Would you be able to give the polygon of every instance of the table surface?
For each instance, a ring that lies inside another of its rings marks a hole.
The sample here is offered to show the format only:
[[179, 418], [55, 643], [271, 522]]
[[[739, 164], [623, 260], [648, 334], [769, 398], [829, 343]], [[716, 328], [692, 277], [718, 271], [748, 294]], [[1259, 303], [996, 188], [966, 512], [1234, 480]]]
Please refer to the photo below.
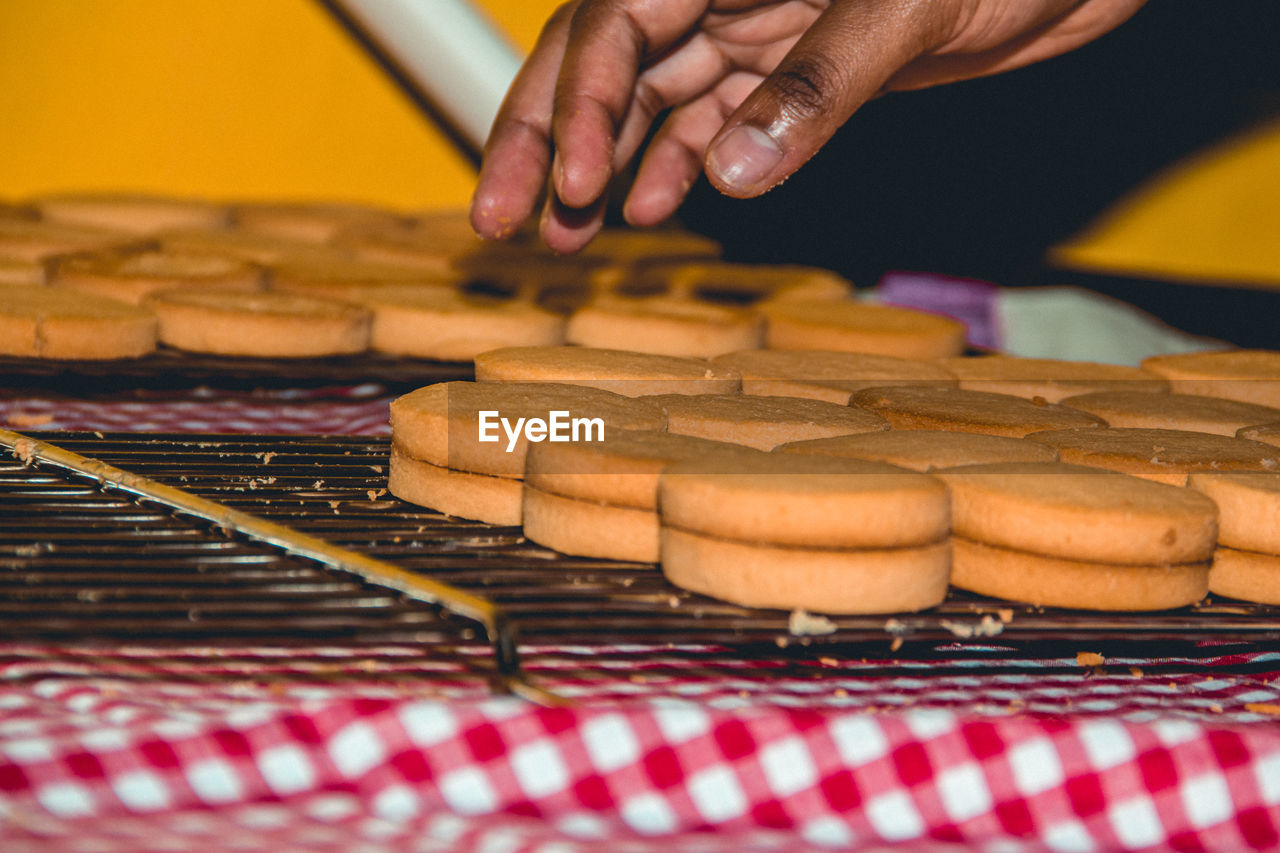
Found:
[[[582, 682], [552, 670], [538, 675], [576, 701], [569, 707], [543, 707], [466, 683], [418, 683], [388, 662], [421, 654], [413, 645], [383, 647], [375, 662], [349, 649], [246, 648], [225, 661], [200, 648], [158, 650], [140, 643], [107, 648], [8, 642], [0, 646], [0, 809], [5, 849], [223, 849], [624, 850], [628, 849], [793, 850], [833, 847], [939, 850], [1280, 849], [1280, 650], [1107, 660], [1103, 667], [1081, 666], [1073, 657], [1018, 660], [965, 672], [965, 661], [930, 660], [890, 675], [859, 659], [825, 658], [825, 678], [788, 679], [748, 670], [715, 680], [620, 673], [618, 680]], [[128, 399], [67, 399], [28, 390], [0, 395], [0, 422], [16, 429], [386, 435], [389, 394], [370, 386], [131, 395]], [[593, 649], [550, 650], [569, 660]]]

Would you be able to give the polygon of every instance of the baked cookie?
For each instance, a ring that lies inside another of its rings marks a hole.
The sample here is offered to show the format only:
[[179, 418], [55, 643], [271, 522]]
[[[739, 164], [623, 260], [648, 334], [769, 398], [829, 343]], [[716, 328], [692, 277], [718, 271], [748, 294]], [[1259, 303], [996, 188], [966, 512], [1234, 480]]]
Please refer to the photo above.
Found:
[[800, 398], [733, 395], [692, 395], [674, 394], [640, 398], [660, 407], [667, 414], [669, 432], [747, 446], [764, 452], [789, 442], [888, 430], [888, 422], [869, 411], [822, 401]]
[[[524, 477], [526, 453], [530, 442], [518, 421], [539, 418], [549, 422], [552, 412], [567, 411], [569, 418], [600, 419], [603, 423], [603, 435], [607, 440], [617, 430], [664, 430], [667, 418], [656, 406], [595, 388], [551, 383], [478, 383], [458, 381], [430, 385], [395, 399], [390, 406], [392, 438], [408, 455], [441, 467], [518, 479]], [[600, 431], [596, 426], [579, 426], [578, 441], [597, 440]], [[498, 419], [506, 418], [510, 427], [518, 431], [513, 438]], [[480, 413], [488, 413], [483, 424]]]
[[1218, 544], [1229, 547], [1280, 556], [1280, 486], [1280, 473], [1242, 472], [1194, 472], [1187, 477], [1187, 485], [1211, 498], [1219, 507], [1219, 523]]
[[522, 485], [520, 480], [456, 470], [439, 466], [412, 457], [393, 442], [390, 456], [388, 489], [391, 494], [407, 502], [430, 508], [447, 515], [506, 526], [517, 526], [521, 524]]
[[1200, 562], [1168, 565], [1124, 565], [1063, 559], [987, 545], [957, 536], [952, 539], [953, 554], [952, 585], [985, 595], [1042, 606], [1105, 611], [1156, 611], [1186, 606], [1201, 600], [1208, 590], [1209, 564]]
[[1048, 556], [1121, 565], [1208, 562], [1215, 544], [1217, 509], [1203, 494], [1109, 471], [1057, 462], [1022, 462], [964, 466], [932, 472], [949, 486], [952, 499], [952, 530], [956, 535], [987, 544]]
[[155, 350], [157, 330], [156, 318], [151, 312], [122, 302], [91, 294], [76, 293], [47, 287], [0, 287], [0, 355], [53, 359], [95, 360], [135, 358]]
[[217, 255], [251, 262], [270, 268], [283, 263], [304, 260], [314, 264], [327, 263], [339, 263], [350, 258], [350, 254], [341, 250], [278, 237], [232, 229], [214, 231], [204, 230], [177, 230], [160, 233], [156, 238], [163, 250], [176, 253]]
[[1002, 462], [1049, 462], [1058, 460], [1056, 451], [1045, 445], [1023, 439], [973, 433], [921, 430], [892, 430], [793, 442], [775, 448], [776, 452], [814, 454], [879, 461], [918, 471], [969, 465]]
[[1236, 433], [1237, 437], [1269, 444], [1280, 447], [1280, 423], [1269, 423], [1243, 428]]
[[45, 262], [24, 260], [0, 256], [0, 286], [38, 286], [47, 283], [47, 266]]
[[928, 359], [959, 355], [966, 346], [966, 326], [951, 318], [903, 307], [847, 301], [815, 300], [774, 300], [764, 309], [767, 318], [766, 346], [772, 350], [819, 349], [882, 354], [915, 359]]
[[1280, 408], [1280, 351], [1232, 349], [1171, 355], [1152, 356], [1142, 362], [1142, 368], [1167, 378], [1173, 390], [1180, 393], [1219, 397]]
[[480, 354], [500, 347], [523, 346], [556, 346], [564, 341], [565, 320], [526, 301], [471, 296], [454, 287], [425, 285], [382, 285], [351, 292], [347, 298], [373, 312], [371, 347], [380, 352], [447, 361], [471, 361]]
[[179, 288], [190, 288], [245, 291], [257, 291], [264, 288], [266, 281], [264, 269], [252, 263], [222, 256], [178, 253], [155, 250], [125, 252], [105, 252], [68, 256], [52, 262], [50, 282], [53, 286], [83, 292], [94, 293], [138, 305], [147, 296], [158, 291]]
[[1173, 485], [1185, 485], [1188, 474], [1194, 471], [1280, 471], [1280, 449], [1258, 442], [1206, 433], [1156, 429], [1111, 428], [1105, 430], [1083, 429], [1067, 429], [1039, 432], [1026, 436], [1031, 440], [1046, 444], [1056, 449], [1062, 462], [1113, 470]]
[[1182, 394], [1141, 392], [1120, 390], [1083, 394], [1062, 399], [1061, 404], [1093, 414], [1103, 419], [1112, 427], [1169, 429], [1202, 432], [1233, 436], [1242, 428], [1280, 419], [1280, 409], [1216, 397]]
[[402, 221], [402, 217], [391, 211], [366, 205], [336, 202], [259, 202], [237, 204], [232, 211], [232, 218], [236, 227], [242, 231], [308, 243], [321, 244], [329, 242], [342, 230], [355, 226], [392, 226]]
[[118, 231], [32, 220], [0, 218], [0, 256], [18, 261], [39, 262], [61, 255], [90, 251], [134, 247], [140, 244], [139, 239], [134, 235]]
[[665, 394], [720, 394], [737, 393], [740, 389], [740, 378], [738, 372], [701, 360], [600, 348], [547, 346], [543, 347], [508, 347], [479, 354], [475, 358], [475, 375], [478, 382], [508, 381], [565, 383], [598, 388], [631, 397]]
[[704, 235], [678, 228], [614, 228], [606, 227], [599, 232], [580, 253], [586, 257], [599, 257], [613, 264], [630, 265], [639, 263], [708, 260], [718, 259], [724, 251], [718, 241]]
[[872, 388], [852, 394], [849, 405], [867, 409], [884, 417], [895, 430], [936, 430], [981, 433], [1019, 438], [1038, 431], [1056, 429], [1104, 427], [1106, 422], [1090, 414], [1056, 404], [1031, 401], [1010, 395], [943, 387], [905, 386]]
[[1051, 606], [1106, 610], [1153, 610], [1188, 605], [1206, 593], [1209, 563], [1216, 538], [1217, 507], [1195, 492], [1116, 473], [1061, 463], [1000, 463], [943, 469], [934, 473], [950, 487], [955, 554], [952, 582], [957, 587], [989, 595]]
[[949, 556], [947, 542], [949, 503], [946, 488], [934, 477], [874, 462], [773, 454], [674, 464], [659, 477], [662, 570], [669, 580], [680, 587], [748, 606], [803, 609], [831, 613], [909, 612], [935, 605], [945, 597]]
[[958, 377], [960, 388], [1000, 393], [1032, 399], [1039, 398], [1052, 403], [1061, 402], [1064, 397], [1100, 391], [1138, 391], [1155, 393], [1168, 390], [1168, 383], [1156, 374], [1133, 367], [1108, 364], [998, 355], [940, 358], [939, 363]]
[[709, 358], [738, 350], [756, 348], [762, 344], [764, 320], [757, 314], [744, 310], [695, 300], [669, 297], [625, 298], [627, 297], [597, 296], [570, 316], [566, 330], [566, 339], [569, 343], [590, 347], [608, 347], [638, 352], [693, 358]]
[[[666, 417], [654, 406], [597, 389], [549, 383], [493, 383], [449, 382], [428, 386], [393, 400], [390, 410], [393, 446], [399, 455], [392, 458], [391, 492], [399, 497], [454, 515], [500, 524], [520, 523], [522, 487], [530, 436], [524, 425], [535, 418], [543, 421], [543, 437], [556, 444], [555, 413], [564, 413], [566, 436], [581, 441], [610, 438], [617, 430], [632, 429], [663, 430]], [[599, 419], [599, 431], [585, 420]]]
[[143, 304], [154, 312], [159, 322], [159, 338], [162, 343], [184, 350], [225, 355], [286, 358], [317, 357], [361, 352], [368, 348], [370, 317], [367, 311], [345, 303], [272, 292], [247, 293], [232, 291], [178, 289], [157, 292], [147, 297]]
[[352, 258], [309, 257], [297, 257], [276, 263], [271, 268], [270, 285], [272, 290], [316, 297], [353, 301], [358, 300], [365, 291], [390, 284], [455, 288], [457, 281], [456, 277], [430, 274], [416, 268], [370, 262]]
[[665, 265], [659, 269], [654, 267], [650, 274], [660, 272], [668, 289], [676, 295], [727, 305], [749, 306], [773, 300], [846, 300], [853, 296], [853, 284], [833, 271], [816, 267], [793, 265], [751, 264], [707, 261]]
[[600, 442], [531, 444], [527, 453], [523, 510], [525, 537], [564, 553], [598, 558], [658, 562], [659, 534], [657, 499], [659, 473], [676, 462], [706, 458], [718, 454], [748, 454], [744, 448], [667, 432], [616, 430]]
[[75, 226], [106, 229], [138, 235], [149, 235], [172, 229], [221, 229], [229, 223], [229, 210], [227, 206], [200, 199], [137, 194], [105, 193], [75, 193], [44, 196], [34, 202], [45, 221]]
[[953, 387], [958, 383], [949, 370], [929, 362], [883, 355], [814, 350], [746, 350], [712, 358], [714, 365], [739, 372], [742, 377], [742, 393], [751, 395], [803, 397], [846, 405], [854, 392], [873, 387], [909, 385]]
[[1209, 578], [1209, 590], [1215, 594], [1265, 604], [1280, 605], [1280, 557], [1272, 555], [1221, 547], [1216, 550]]

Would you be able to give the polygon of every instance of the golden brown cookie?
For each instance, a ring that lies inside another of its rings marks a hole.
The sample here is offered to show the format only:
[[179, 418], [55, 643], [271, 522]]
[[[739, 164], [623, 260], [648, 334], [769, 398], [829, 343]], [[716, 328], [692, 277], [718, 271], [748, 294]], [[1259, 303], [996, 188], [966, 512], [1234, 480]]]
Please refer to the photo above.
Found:
[[823, 401], [799, 398], [732, 395], [689, 395], [675, 394], [640, 398], [659, 406], [666, 413], [670, 432], [750, 447], [768, 452], [781, 443], [886, 430], [890, 427], [883, 418], [865, 410]]
[[1139, 391], [1155, 393], [1168, 390], [1168, 383], [1158, 375], [1138, 368], [1108, 364], [998, 355], [944, 358], [937, 362], [958, 376], [960, 388], [1006, 394], [1032, 399], [1038, 397], [1050, 403], [1061, 402], [1064, 397], [1100, 391]]
[[156, 250], [126, 252], [106, 252], [68, 256], [52, 262], [50, 282], [53, 286], [83, 292], [94, 293], [138, 305], [147, 296], [158, 291], [177, 288], [188, 288], [248, 291], [262, 290], [266, 282], [264, 269], [249, 262], [219, 256], [168, 252]]
[[598, 257], [612, 263], [628, 265], [658, 261], [667, 262], [701, 260], [713, 260], [719, 258], [723, 250], [720, 244], [710, 237], [686, 230], [675, 228], [616, 228], [608, 227], [601, 230], [580, 253], [587, 257]]
[[502, 525], [519, 525], [521, 521], [522, 484], [519, 480], [454, 470], [437, 466], [410, 456], [393, 442], [390, 459], [388, 488], [391, 494], [405, 501], [434, 509], [448, 515]]
[[[575, 435], [572, 419], [600, 419], [606, 440], [618, 429], [664, 430], [666, 416], [655, 406], [603, 390], [575, 385], [505, 382], [492, 383], [448, 382], [424, 387], [392, 401], [390, 412], [393, 439], [407, 455], [440, 467], [517, 479], [524, 477], [526, 455], [530, 442], [524, 426], [533, 418], [541, 419], [550, 427], [553, 412], [565, 412], [570, 422], [564, 429], [571, 440]], [[578, 441], [596, 440], [600, 435], [595, 425], [578, 424], [576, 435]]]
[[865, 408], [882, 416], [897, 430], [940, 430], [1020, 437], [1042, 430], [1103, 427], [1105, 422], [1090, 414], [1056, 404], [1040, 403], [1009, 395], [942, 387], [905, 386], [901, 387], [878, 387], [857, 392], [850, 397], [850, 405]]
[[1280, 557], [1222, 547], [1216, 550], [1209, 578], [1209, 590], [1215, 594], [1247, 601], [1276, 605], [1280, 605]]
[[526, 301], [476, 297], [452, 287], [427, 285], [382, 285], [350, 293], [347, 299], [370, 310], [373, 315], [371, 347], [378, 352], [449, 361], [471, 361], [479, 354], [503, 347], [520, 346], [554, 346], [564, 342], [564, 319]]
[[1280, 471], [1280, 449], [1248, 440], [1204, 433], [1154, 429], [1111, 428], [1106, 430], [1068, 429], [1039, 432], [1026, 437], [1055, 448], [1063, 462], [1114, 470], [1173, 485], [1184, 485], [1188, 474], [1194, 471], [1233, 470]]
[[391, 284], [430, 287], [454, 287], [457, 281], [456, 277], [434, 275], [412, 267], [377, 263], [350, 258], [300, 257], [287, 259], [274, 264], [271, 270], [270, 285], [273, 290], [323, 298], [354, 300], [367, 290]]
[[847, 301], [813, 300], [775, 300], [767, 306], [766, 346], [771, 349], [820, 349], [883, 354], [905, 358], [928, 359], [959, 355], [965, 349], [966, 329], [963, 323], [951, 318], [903, 307]]
[[149, 235], [172, 229], [217, 229], [225, 227], [230, 219], [227, 206], [199, 199], [136, 194], [88, 193], [49, 195], [36, 200], [35, 204], [46, 221], [75, 226], [107, 229], [139, 235]]
[[155, 237], [164, 251], [188, 254], [209, 254], [234, 258], [270, 267], [283, 263], [304, 260], [311, 263], [338, 263], [350, 258], [350, 254], [342, 250], [261, 234], [232, 229], [213, 231], [187, 229], [163, 232]]
[[566, 330], [566, 339], [569, 343], [590, 347], [607, 347], [632, 351], [693, 358], [709, 358], [738, 350], [758, 348], [763, 340], [764, 321], [760, 315], [745, 310], [696, 300], [661, 296], [657, 297], [631, 298], [604, 295], [596, 297], [571, 315]]
[[1187, 485], [1211, 498], [1219, 508], [1219, 544], [1233, 548], [1280, 555], [1280, 473], [1244, 472], [1194, 472], [1187, 477]]
[[659, 558], [659, 524], [657, 511], [605, 504], [563, 496], [532, 487], [526, 483], [523, 490], [522, 519], [524, 537], [531, 541], [565, 554], [603, 559], [656, 563]]
[[917, 431], [892, 430], [795, 442], [776, 447], [776, 452], [814, 454], [879, 461], [918, 471], [1000, 462], [1051, 462], [1057, 460], [1057, 453], [1051, 447], [1023, 439], [972, 433], [921, 430]]
[[38, 286], [47, 283], [47, 266], [46, 262], [25, 260], [14, 258], [8, 258], [0, 255], [0, 286]]
[[602, 442], [537, 443], [529, 445], [524, 476], [527, 483], [543, 491], [593, 502], [656, 511], [659, 473], [675, 462], [703, 459], [716, 454], [731, 454], [738, 458], [754, 453], [740, 446], [657, 430], [616, 429], [608, 432]]
[[1180, 393], [1220, 397], [1280, 408], [1280, 352], [1268, 350], [1251, 350], [1236, 349], [1169, 355], [1152, 356], [1142, 362], [1142, 368], [1167, 378], [1173, 390]]
[[659, 504], [663, 525], [712, 537], [748, 542], [819, 549], [900, 548], [930, 544], [945, 538], [950, 526], [949, 498], [944, 484], [932, 476], [876, 462], [785, 454], [755, 454], [740, 458], [720, 458], [678, 463], [661, 472], [659, 483]]
[[987, 544], [1036, 554], [1090, 562], [1123, 565], [1160, 565], [1209, 561], [1215, 544], [1217, 511], [1213, 501], [1196, 492], [1100, 469], [1054, 462], [976, 464], [933, 472], [949, 485], [952, 499], [952, 530], [958, 536]]
[[318, 244], [327, 243], [343, 229], [355, 226], [393, 226], [403, 219], [392, 211], [361, 204], [334, 202], [261, 202], [237, 204], [231, 213], [234, 223], [239, 230], [295, 241]]
[[124, 232], [41, 221], [0, 218], [0, 256], [20, 261], [40, 262], [57, 256], [80, 252], [132, 247], [139, 245], [139, 237]]
[[225, 355], [289, 358], [315, 357], [363, 352], [368, 347], [370, 317], [367, 311], [345, 303], [272, 292], [248, 293], [229, 291], [179, 289], [156, 292], [144, 299], [144, 305], [154, 311], [159, 321], [160, 342], [179, 349]]
[[666, 578], [676, 586], [748, 607], [799, 609], [819, 613], [846, 614], [916, 612], [939, 604], [946, 596], [950, 562], [950, 545], [945, 541], [913, 547], [878, 549], [831, 549], [779, 546], [756, 542], [739, 542], [665, 526], [661, 530], [661, 567]]
[[848, 300], [854, 292], [851, 282], [832, 271], [816, 267], [792, 265], [752, 264], [706, 261], [645, 267], [636, 274], [660, 278], [670, 293], [726, 305], [748, 306], [773, 300]]
[[524, 501], [524, 533], [532, 541], [572, 555], [657, 563], [659, 556], [659, 522], [656, 499], [660, 471], [678, 461], [704, 458], [716, 454], [750, 454], [745, 448], [665, 432], [616, 430], [602, 442], [532, 444], [527, 453]]
[[929, 362], [883, 355], [815, 350], [750, 350], [728, 354], [712, 359], [712, 364], [741, 372], [743, 393], [752, 395], [805, 397], [845, 405], [853, 393], [867, 388], [904, 385], [921, 385], [953, 387], [958, 383], [949, 370]]
[[77, 293], [46, 287], [0, 287], [0, 354], [33, 358], [101, 360], [139, 357], [155, 350], [157, 326], [154, 313], [122, 302], [90, 294]]
[[1236, 436], [1243, 439], [1256, 441], [1280, 447], [1280, 423], [1271, 423], [1256, 426], [1243, 428], [1237, 432]]
[[1168, 429], [1203, 432], [1233, 437], [1242, 428], [1280, 419], [1280, 411], [1269, 407], [1221, 398], [1196, 395], [1126, 391], [1106, 391], [1067, 397], [1060, 402], [1064, 405], [1091, 413], [1103, 419], [1112, 427]]
[[1164, 565], [1122, 565], [1055, 558], [979, 543], [958, 536], [953, 538], [952, 585], [985, 595], [1043, 606], [1111, 611], [1155, 611], [1190, 605], [1203, 598], [1208, 588], [1209, 563], [1205, 562]]
[[631, 397], [664, 394], [718, 394], [735, 393], [740, 390], [740, 378], [737, 372], [701, 360], [598, 348], [545, 346], [541, 347], [509, 347], [482, 353], [475, 358], [476, 379], [480, 382], [505, 381], [566, 383], [598, 388]]

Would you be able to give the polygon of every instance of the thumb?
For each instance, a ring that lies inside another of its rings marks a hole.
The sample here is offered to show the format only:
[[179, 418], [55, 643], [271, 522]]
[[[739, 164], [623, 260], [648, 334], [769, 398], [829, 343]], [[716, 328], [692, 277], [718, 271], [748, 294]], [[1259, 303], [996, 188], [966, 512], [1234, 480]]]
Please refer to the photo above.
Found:
[[774, 70], [731, 115], [706, 149], [705, 168], [710, 181], [724, 194], [745, 199], [760, 195], [783, 181], [814, 155], [858, 108], [877, 94], [893, 74], [939, 41], [933, 34], [943, 32], [953, 3], [907, 2], [900, 0], [835, 0], [801, 37]]

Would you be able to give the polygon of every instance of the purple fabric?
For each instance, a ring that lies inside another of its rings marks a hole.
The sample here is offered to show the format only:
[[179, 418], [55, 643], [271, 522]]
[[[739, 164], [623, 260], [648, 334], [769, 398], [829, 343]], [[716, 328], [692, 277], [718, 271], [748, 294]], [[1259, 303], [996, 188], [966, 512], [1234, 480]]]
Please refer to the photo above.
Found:
[[924, 272], [906, 271], [891, 271], [884, 274], [877, 287], [878, 298], [884, 303], [915, 308], [953, 317], [967, 324], [969, 346], [999, 350], [1001, 344], [996, 313], [996, 306], [1001, 288], [989, 282]]

